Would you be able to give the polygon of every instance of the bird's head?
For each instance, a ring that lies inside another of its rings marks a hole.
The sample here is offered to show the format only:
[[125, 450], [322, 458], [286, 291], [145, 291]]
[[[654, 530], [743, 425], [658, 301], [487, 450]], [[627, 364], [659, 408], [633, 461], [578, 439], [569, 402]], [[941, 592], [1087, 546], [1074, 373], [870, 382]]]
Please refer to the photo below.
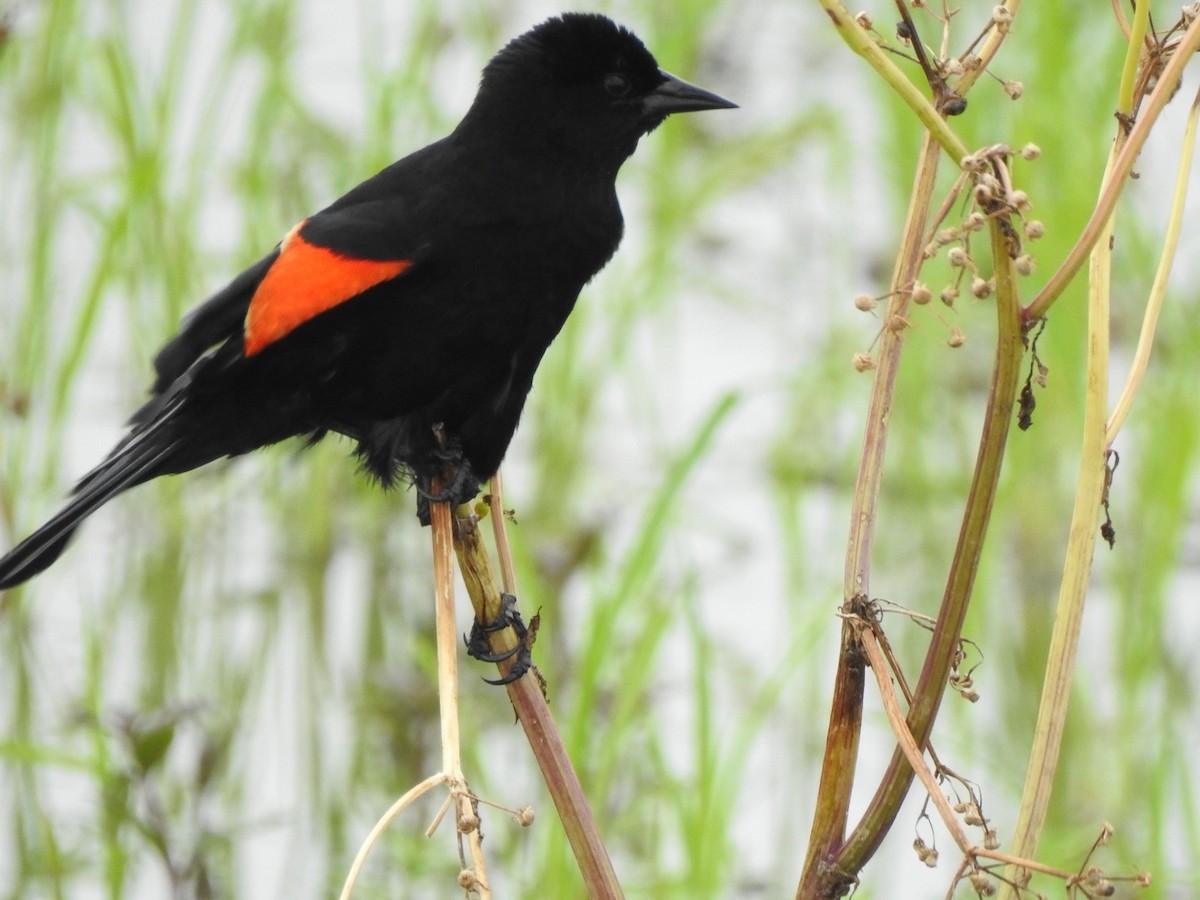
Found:
[[653, 56], [633, 33], [598, 14], [569, 13], [548, 20], [513, 40], [494, 57], [484, 70], [479, 93], [468, 119], [485, 117], [496, 131], [501, 129], [518, 138], [594, 159], [616, 169], [634, 150], [638, 140], [673, 113], [736, 107], [733, 103], [660, 70]]

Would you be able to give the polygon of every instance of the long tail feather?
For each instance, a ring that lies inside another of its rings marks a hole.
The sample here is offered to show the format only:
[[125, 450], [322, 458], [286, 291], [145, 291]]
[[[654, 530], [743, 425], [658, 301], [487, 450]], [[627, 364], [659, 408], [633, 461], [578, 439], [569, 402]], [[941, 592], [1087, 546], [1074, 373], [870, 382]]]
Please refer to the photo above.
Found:
[[125, 442], [117, 447], [110, 456], [80, 482], [67, 505], [37, 530], [0, 559], [0, 591], [22, 583], [48, 568], [62, 554], [74, 532], [82, 521], [119, 493], [164, 471], [164, 464], [177, 449], [177, 444], [164, 434], [171, 418], [169, 414], [141, 430], [137, 431]]

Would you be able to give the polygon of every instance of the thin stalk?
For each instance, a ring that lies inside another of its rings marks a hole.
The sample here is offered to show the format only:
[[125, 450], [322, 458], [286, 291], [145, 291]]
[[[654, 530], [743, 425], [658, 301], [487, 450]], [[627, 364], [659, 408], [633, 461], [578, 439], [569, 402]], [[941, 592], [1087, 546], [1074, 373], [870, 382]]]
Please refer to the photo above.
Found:
[[1176, 90], [1184, 67], [1200, 46], [1200, 17], [1196, 17], [1185, 31], [1148, 99], [1143, 105], [1119, 154], [1106, 172], [1099, 198], [1092, 215], [1075, 245], [1059, 268], [1024, 310], [1023, 316], [1027, 323], [1039, 320], [1059, 297], [1078, 272], [1106, 231], [1106, 226], [1133, 170], [1134, 165], [1159, 115]]
[[[1086, 388], [1081, 459], [1064, 566], [1040, 704], [1018, 819], [1010, 848], [1015, 857], [1034, 857], [1050, 802], [1064, 732], [1083, 613], [1090, 578], [1106, 477], [1110, 301], [1111, 243], [1114, 221], [1110, 214], [1092, 251], [1089, 272]], [[1119, 135], [1112, 148], [1104, 183], [1111, 184], [1110, 174], [1124, 154]], [[1028, 871], [1012, 866], [1006, 877], [1011, 883], [1022, 884], [1028, 879]], [[1002, 896], [1016, 898], [1016, 891], [1007, 885]]]
[[[985, 73], [1009, 33], [1007, 29], [991, 27], [975, 54], [979, 61], [978, 65], [967, 67], [962, 75], [953, 83], [953, 88], [960, 96], [964, 96], [977, 79]], [[1007, 10], [1011, 22], [1015, 19], [1022, 0], [1006, 0], [1002, 5]]]
[[[442, 770], [409, 790], [381, 817], [359, 849], [341, 892], [341, 900], [349, 900], [370, 850], [393, 820], [413, 802], [433, 788], [445, 784], [450, 796], [425, 834], [433, 835], [450, 803], [455, 806], [457, 832], [466, 836], [472, 861], [471, 885], [481, 900], [490, 900], [491, 895], [480, 833], [479, 822], [462, 768], [459, 715], [457, 653], [458, 642], [454, 603], [452, 516], [447, 503], [431, 502], [430, 512], [435, 592], [435, 624], [442, 759]], [[433, 493], [441, 493], [442, 481], [436, 478], [432, 482]]]
[[1134, 360], [1128, 378], [1106, 428], [1106, 445], [1111, 446], [1127, 417], [1147, 369], [1154, 341], [1158, 320], [1164, 300], [1168, 278], [1171, 271], [1178, 246], [1194, 151], [1198, 119], [1200, 115], [1200, 91], [1199, 89], [1189, 112], [1173, 198], [1165, 235], [1163, 249], [1149, 296]]
[[[838, 669], [809, 848], [797, 890], [797, 898], [819, 896], [817, 885], [832, 876], [826, 865], [842, 848], [856, 766], [865, 680], [860, 656], [855, 652], [854, 631], [848, 623], [843, 623]], [[885, 325], [880, 339], [875, 373], [853, 502], [843, 588], [845, 602], [870, 593], [870, 561], [891, 409], [903, 343], [903, 328]], [[940, 157], [939, 144], [926, 132], [919, 156], [917, 172], [894, 275], [886, 323], [902, 321], [922, 258], [925, 231]]]
[[924, 746], [919, 744], [911, 732], [894, 690], [888, 661], [878, 642], [873, 625], [862, 618], [856, 617], [849, 620], [875, 677], [885, 712], [898, 742], [898, 747], [921, 782], [943, 822], [961, 851], [969, 856], [972, 852], [973, 845], [924, 759]]
[[491, 479], [489, 496], [487, 501], [492, 514], [493, 539], [501, 572], [501, 580], [504, 592], [517, 595], [516, 576], [506, 529], [506, 515], [503, 503], [503, 481], [499, 470]]
[[[443, 768], [456, 810], [456, 827], [461, 835], [465, 835], [471, 854], [475, 884], [482, 900], [490, 898], [486, 862], [483, 855], [478, 820], [462, 767], [459, 717], [457, 656], [458, 642], [454, 600], [452, 517], [448, 503], [432, 502], [430, 508], [436, 602], [435, 623]], [[441, 492], [441, 483], [436, 478], [431, 484], [435, 495]]]
[[1127, 46], [1118, 93], [1117, 110], [1127, 116], [1133, 108], [1139, 62], [1142, 57], [1145, 38], [1149, 25], [1150, 3], [1139, 3], [1135, 6], [1133, 23], [1127, 38]]

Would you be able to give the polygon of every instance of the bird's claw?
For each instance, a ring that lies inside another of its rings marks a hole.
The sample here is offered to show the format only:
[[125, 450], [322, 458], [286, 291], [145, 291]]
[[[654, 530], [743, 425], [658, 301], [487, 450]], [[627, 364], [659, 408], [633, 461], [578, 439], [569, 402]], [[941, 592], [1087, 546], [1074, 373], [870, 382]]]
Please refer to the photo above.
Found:
[[[497, 663], [516, 657], [507, 674], [499, 679], [483, 679], [486, 683], [501, 686], [517, 681], [533, 667], [531, 648], [537, 629], [527, 627], [516, 608], [516, 596], [502, 592], [500, 613], [490, 622], [485, 624], [476, 620], [469, 636], [464, 636], [468, 655], [482, 662]], [[513, 628], [518, 640], [517, 645], [499, 653], [492, 653], [488, 636], [509, 627]]]
[[474, 474], [469, 463], [460, 453], [454, 455], [447, 451], [449, 457], [447, 462], [455, 463], [452, 482], [435, 493], [419, 480], [415, 485], [418, 496], [418, 517], [422, 525], [430, 525], [430, 504], [442, 502], [455, 506], [465, 502], [478, 494], [481, 488], [481, 484]]

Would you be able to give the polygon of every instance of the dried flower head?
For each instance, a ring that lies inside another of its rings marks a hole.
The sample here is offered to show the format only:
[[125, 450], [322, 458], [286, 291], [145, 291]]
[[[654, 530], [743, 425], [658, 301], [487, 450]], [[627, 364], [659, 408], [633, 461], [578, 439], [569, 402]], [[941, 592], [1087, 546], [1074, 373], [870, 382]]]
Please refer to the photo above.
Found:
[[981, 230], [986, 224], [987, 218], [982, 212], [975, 210], [970, 213], [963, 222], [962, 229], [968, 232], [976, 232]]
[[875, 369], [875, 363], [872, 357], [869, 353], [861, 352], [853, 354], [852, 364], [856, 372], [862, 373]]
[[987, 161], [984, 153], [978, 152], [963, 157], [960, 161], [960, 166], [962, 170], [973, 173], [984, 173], [987, 169]]
[[969, 880], [973, 888], [980, 897], [993, 896], [996, 891], [996, 887], [993, 881], [984, 873], [980, 871], [975, 871], [969, 876]]

